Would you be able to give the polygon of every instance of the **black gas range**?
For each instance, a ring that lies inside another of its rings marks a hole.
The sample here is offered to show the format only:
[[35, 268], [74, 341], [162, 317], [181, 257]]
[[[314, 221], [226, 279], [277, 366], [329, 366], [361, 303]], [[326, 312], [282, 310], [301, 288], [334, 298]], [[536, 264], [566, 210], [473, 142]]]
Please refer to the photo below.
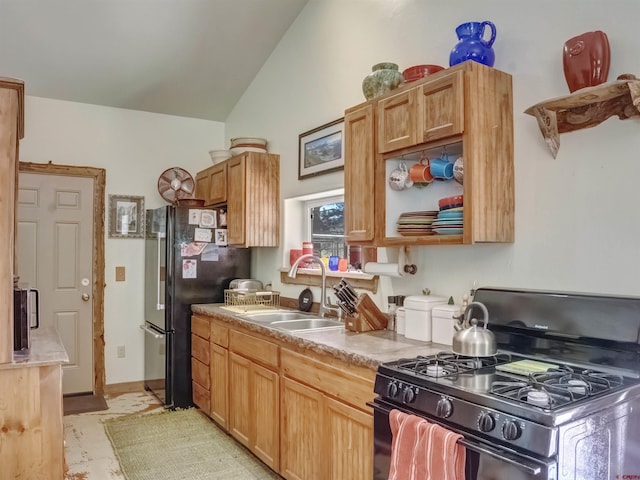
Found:
[[617, 297], [558, 292], [483, 288], [476, 291], [474, 301], [484, 303], [489, 313], [489, 327], [497, 338], [498, 354], [488, 357], [462, 357], [446, 350], [433, 356], [402, 359], [380, 365], [376, 376], [374, 409], [375, 479], [387, 479], [390, 448], [389, 411], [395, 409], [417, 415], [463, 435], [467, 454], [467, 480], [574, 479], [606, 479], [640, 474], [640, 441], [636, 439], [640, 426], [640, 298]]

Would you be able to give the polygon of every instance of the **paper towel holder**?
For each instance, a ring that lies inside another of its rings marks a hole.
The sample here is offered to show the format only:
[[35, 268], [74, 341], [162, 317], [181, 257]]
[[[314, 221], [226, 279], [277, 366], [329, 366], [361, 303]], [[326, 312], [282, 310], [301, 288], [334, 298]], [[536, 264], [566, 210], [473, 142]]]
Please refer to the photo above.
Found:
[[408, 263], [409, 249], [408, 245], [403, 247], [400, 247], [399, 252], [398, 262], [401, 269], [406, 273], [414, 276], [417, 272], [417, 265]]

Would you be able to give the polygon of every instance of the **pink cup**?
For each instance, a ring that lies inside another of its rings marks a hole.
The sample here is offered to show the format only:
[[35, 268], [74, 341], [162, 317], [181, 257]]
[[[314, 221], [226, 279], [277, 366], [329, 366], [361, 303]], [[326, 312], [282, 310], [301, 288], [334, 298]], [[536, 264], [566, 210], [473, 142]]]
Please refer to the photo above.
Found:
[[290, 249], [290, 266], [294, 264], [297, 259], [302, 256], [304, 250], [300, 249]]

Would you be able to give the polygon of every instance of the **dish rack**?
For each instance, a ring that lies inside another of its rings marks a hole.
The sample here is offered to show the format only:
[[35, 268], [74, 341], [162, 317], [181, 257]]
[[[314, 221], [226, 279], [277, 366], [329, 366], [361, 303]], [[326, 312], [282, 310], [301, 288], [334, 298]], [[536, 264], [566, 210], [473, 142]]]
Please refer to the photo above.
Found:
[[238, 313], [242, 313], [251, 311], [278, 308], [280, 304], [280, 293], [276, 291], [263, 291], [240, 289], [225, 289], [224, 294], [224, 302], [227, 309]]

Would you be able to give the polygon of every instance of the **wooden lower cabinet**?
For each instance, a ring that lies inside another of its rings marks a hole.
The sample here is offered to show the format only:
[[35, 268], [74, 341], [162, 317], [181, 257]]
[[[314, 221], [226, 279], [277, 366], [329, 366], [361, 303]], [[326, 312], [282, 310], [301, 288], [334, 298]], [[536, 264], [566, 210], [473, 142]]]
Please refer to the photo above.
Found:
[[363, 412], [350, 406], [325, 396], [324, 408], [325, 442], [323, 450], [328, 453], [330, 459], [325, 461], [329, 469], [325, 474], [324, 478], [336, 480], [359, 479], [373, 479], [373, 414]]
[[329, 397], [314, 389], [288, 378], [283, 378], [282, 383], [281, 464], [281, 475], [290, 480], [357, 480], [373, 478], [372, 450], [373, 446], [373, 414], [366, 413]]
[[278, 367], [278, 346], [272, 343], [231, 329], [229, 339], [229, 432], [267, 465], [277, 471], [279, 467], [280, 457], [279, 453], [280, 425], [279, 415], [280, 407], [280, 393]]
[[64, 437], [63, 422], [62, 367], [58, 365], [50, 365], [0, 368], [0, 453], [0, 479], [41, 479], [62, 480], [64, 476]]
[[[210, 379], [210, 405], [208, 413], [218, 424], [271, 468], [288, 480], [360, 480], [373, 478], [373, 415], [366, 403], [374, 398], [373, 387], [375, 371], [315, 355], [290, 350], [285, 342], [273, 341], [268, 337], [234, 326], [225, 327], [222, 321], [211, 320], [209, 365]], [[194, 393], [197, 384], [194, 377]]]
[[373, 398], [373, 377], [364, 376], [362, 369], [352, 369], [346, 365], [329, 365], [305, 355], [283, 349], [281, 354], [282, 368], [282, 398], [281, 473], [286, 479], [313, 480], [357, 480], [373, 478], [373, 415], [365, 403]]
[[228, 360], [229, 354], [227, 349], [214, 343], [211, 343], [210, 364], [210, 381], [211, 385], [210, 396], [210, 417], [214, 420], [224, 429], [228, 429], [228, 396], [229, 392], [228, 373]]
[[282, 378], [281, 438], [281, 473], [286, 479], [297, 480], [309, 480], [327, 478], [322, 475], [323, 464], [327, 462], [324, 452], [321, 448], [323, 436], [321, 430], [324, 423], [322, 418], [323, 408], [323, 395], [318, 391], [289, 378]]

